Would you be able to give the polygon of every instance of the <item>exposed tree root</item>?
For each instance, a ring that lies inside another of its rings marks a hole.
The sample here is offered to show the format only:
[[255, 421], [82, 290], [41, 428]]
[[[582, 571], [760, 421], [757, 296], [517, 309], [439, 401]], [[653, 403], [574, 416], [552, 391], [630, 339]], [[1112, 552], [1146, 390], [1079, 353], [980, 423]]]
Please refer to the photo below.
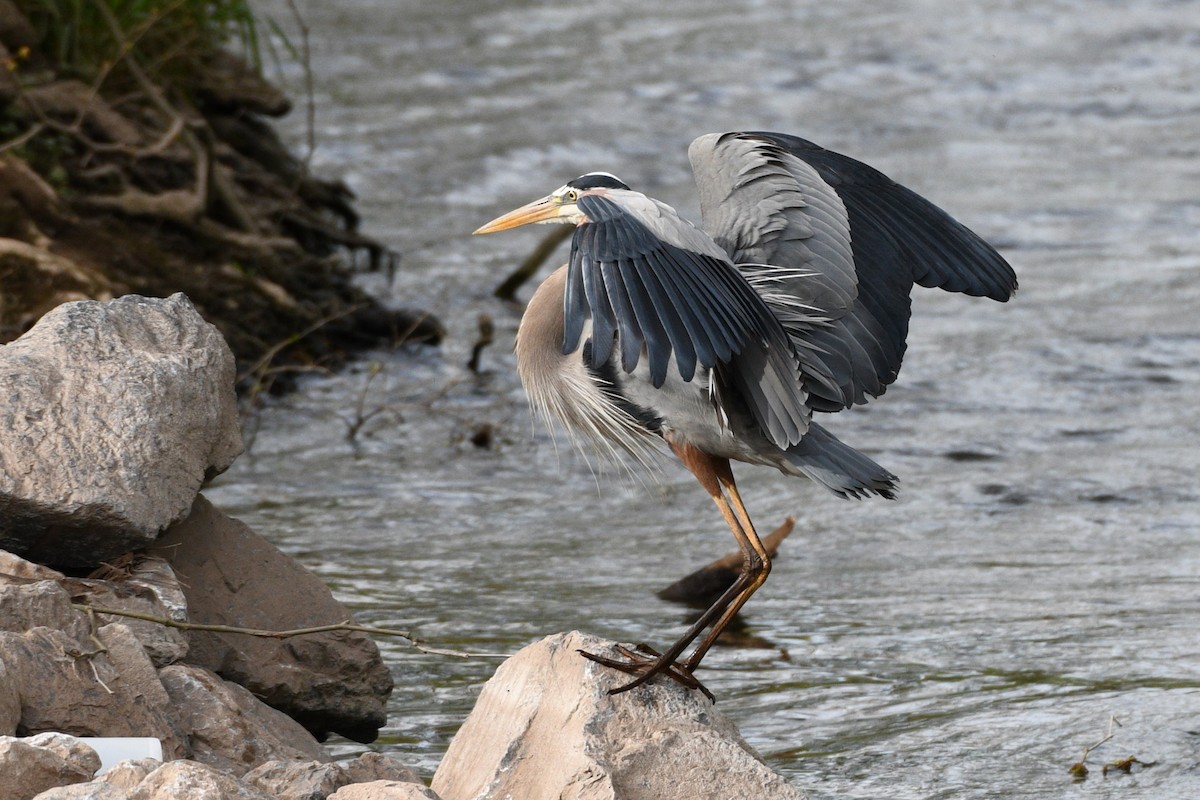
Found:
[[[146, 29], [124, 32], [104, 1], [91, 0], [120, 46], [120, 57], [105, 65], [91, 85], [55, 74], [54, 65], [23, 43], [0, 41], [0, 68], [10, 79], [0, 92], [0, 324], [0, 343], [19, 336], [45, 312], [64, 299], [103, 298], [129, 292], [157, 296], [185, 291], [205, 317], [221, 329], [238, 358], [243, 390], [259, 391], [264, 355], [284, 370], [334, 366], [356, 348], [400, 340], [437, 341], [442, 326], [427, 313], [388, 310], [352, 284], [355, 268], [394, 270], [398, 255], [360, 231], [351, 193], [341, 182], [316, 179], [280, 142], [263, 116], [286, 113], [291, 103], [238, 58], [221, 51], [203, 54], [201, 74], [166, 79], [141, 60], [135, 45]], [[0, 0], [6, 18], [19, 13], [11, 0]]]

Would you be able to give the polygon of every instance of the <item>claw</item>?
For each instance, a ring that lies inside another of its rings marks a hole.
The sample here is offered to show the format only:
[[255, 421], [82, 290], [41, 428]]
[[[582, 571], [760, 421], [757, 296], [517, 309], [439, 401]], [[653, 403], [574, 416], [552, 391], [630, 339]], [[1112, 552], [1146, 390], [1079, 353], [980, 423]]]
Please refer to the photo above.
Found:
[[698, 681], [686, 667], [672, 661], [665, 660], [660, 653], [644, 644], [639, 644], [632, 650], [618, 643], [614, 648], [626, 660], [619, 660], [581, 650], [576, 651], [586, 658], [607, 667], [636, 676], [635, 680], [607, 692], [611, 695], [619, 694], [647, 682], [656, 675], [665, 674], [688, 689], [699, 690], [711, 701], [715, 702], [715, 697], [703, 684]]

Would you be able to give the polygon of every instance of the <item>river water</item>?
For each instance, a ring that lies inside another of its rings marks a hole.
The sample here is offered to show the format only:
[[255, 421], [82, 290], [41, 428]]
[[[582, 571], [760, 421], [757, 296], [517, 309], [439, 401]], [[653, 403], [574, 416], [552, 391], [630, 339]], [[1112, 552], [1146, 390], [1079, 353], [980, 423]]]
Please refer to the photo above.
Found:
[[[905, 369], [886, 396], [828, 424], [902, 478], [898, 501], [847, 502], [763, 468], [737, 472], [752, 514], [765, 531], [792, 513], [799, 523], [745, 617], [761, 647], [715, 649], [700, 675], [766, 761], [815, 798], [1200, 798], [1200, 4], [1023, 0], [808, 3], [697, 0], [691, 4], [310, 0], [298, 3], [312, 31], [318, 172], [344, 177], [358, 194], [365, 229], [404, 253], [396, 279], [365, 279], [388, 302], [433, 310], [450, 329], [442, 348], [373, 353], [345, 374], [312, 378], [261, 413], [253, 448], [207, 492], [214, 501], [317, 571], [364, 622], [412, 630], [435, 645], [507, 654], [547, 634], [576, 628], [627, 641], [667, 644], [681, 629], [685, 611], [652, 593], [734, 546], [722, 522], [688, 473], [667, 459], [650, 479], [601, 473], [529, 417], [510, 351], [520, 309], [492, 299], [491, 290], [546, 232], [541, 228], [472, 239], [475, 226], [586, 171], [604, 169], [695, 217], [686, 144], [702, 132], [743, 128], [789, 131], [868, 161], [946, 208], [998, 246], [1019, 272], [1022, 289], [1009, 305], [918, 289]], [[496, 662], [431, 656], [380, 638], [398, 683], [379, 748], [430, 774]], [[481, 312], [494, 318], [498, 335], [477, 376], [465, 368]], [[259, 11], [296, 35], [286, 3], [262, 0]], [[1067, 770], [1111, 730], [1113, 738], [1087, 755], [1091, 776], [1075, 784]], [[1102, 765], [1131, 756], [1154, 765], [1101, 777]], [[345, 436], [359, 400], [372, 415], [352, 442]], [[304, 148], [303, 112], [283, 123], [296, 148]], [[286, 67], [281, 79], [302, 98], [300, 71]]]

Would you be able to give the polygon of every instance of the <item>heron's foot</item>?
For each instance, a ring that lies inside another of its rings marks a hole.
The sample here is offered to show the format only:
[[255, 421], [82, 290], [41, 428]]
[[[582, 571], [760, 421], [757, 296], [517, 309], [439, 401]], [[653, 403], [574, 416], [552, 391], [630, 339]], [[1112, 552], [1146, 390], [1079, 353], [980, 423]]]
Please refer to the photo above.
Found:
[[577, 651], [584, 657], [602, 665], [636, 676], [635, 680], [608, 691], [610, 695], [622, 693], [645, 683], [658, 674], [664, 674], [687, 688], [701, 691], [710, 700], [715, 702], [714, 696], [703, 684], [698, 681], [687, 667], [666, 659], [659, 653], [645, 644], [639, 644], [632, 650], [618, 643], [615, 648], [624, 660], [615, 659], [581, 650]]

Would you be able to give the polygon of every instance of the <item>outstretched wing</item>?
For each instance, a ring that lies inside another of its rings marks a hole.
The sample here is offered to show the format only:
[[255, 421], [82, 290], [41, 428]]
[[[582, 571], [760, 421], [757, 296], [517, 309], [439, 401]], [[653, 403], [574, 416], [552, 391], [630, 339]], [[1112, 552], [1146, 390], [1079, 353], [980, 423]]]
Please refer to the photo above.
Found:
[[645, 350], [652, 384], [660, 388], [666, 380], [672, 355], [682, 380], [691, 381], [698, 366], [715, 371], [722, 402], [738, 397], [760, 427], [775, 443], [784, 448], [799, 441], [807, 430], [810, 412], [790, 339], [765, 302], [714, 243], [664, 205], [633, 191], [611, 190], [606, 194], [584, 194], [577, 203], [586, 218], [574, 235], [564, 295], [565, 323], [563, 353], [577, 350], [586, 320], [592, 320], [590, 357], [596, 365], [608, 362], [616, 341], [624, 371], [633, 372]]
[[797, 349], [813, 409], [833, 412], [883, 393], [898, 373], [905, 350], [913, 284], [1006, 301], [1018, 285], [1012, 268], [992, 247], [936, 206], [867, 165], [796, 137], [773, 133], [733, 133], [702, 135], [688, 150], [696, 176], [705, 228], [730, 255], [783, 321]]

